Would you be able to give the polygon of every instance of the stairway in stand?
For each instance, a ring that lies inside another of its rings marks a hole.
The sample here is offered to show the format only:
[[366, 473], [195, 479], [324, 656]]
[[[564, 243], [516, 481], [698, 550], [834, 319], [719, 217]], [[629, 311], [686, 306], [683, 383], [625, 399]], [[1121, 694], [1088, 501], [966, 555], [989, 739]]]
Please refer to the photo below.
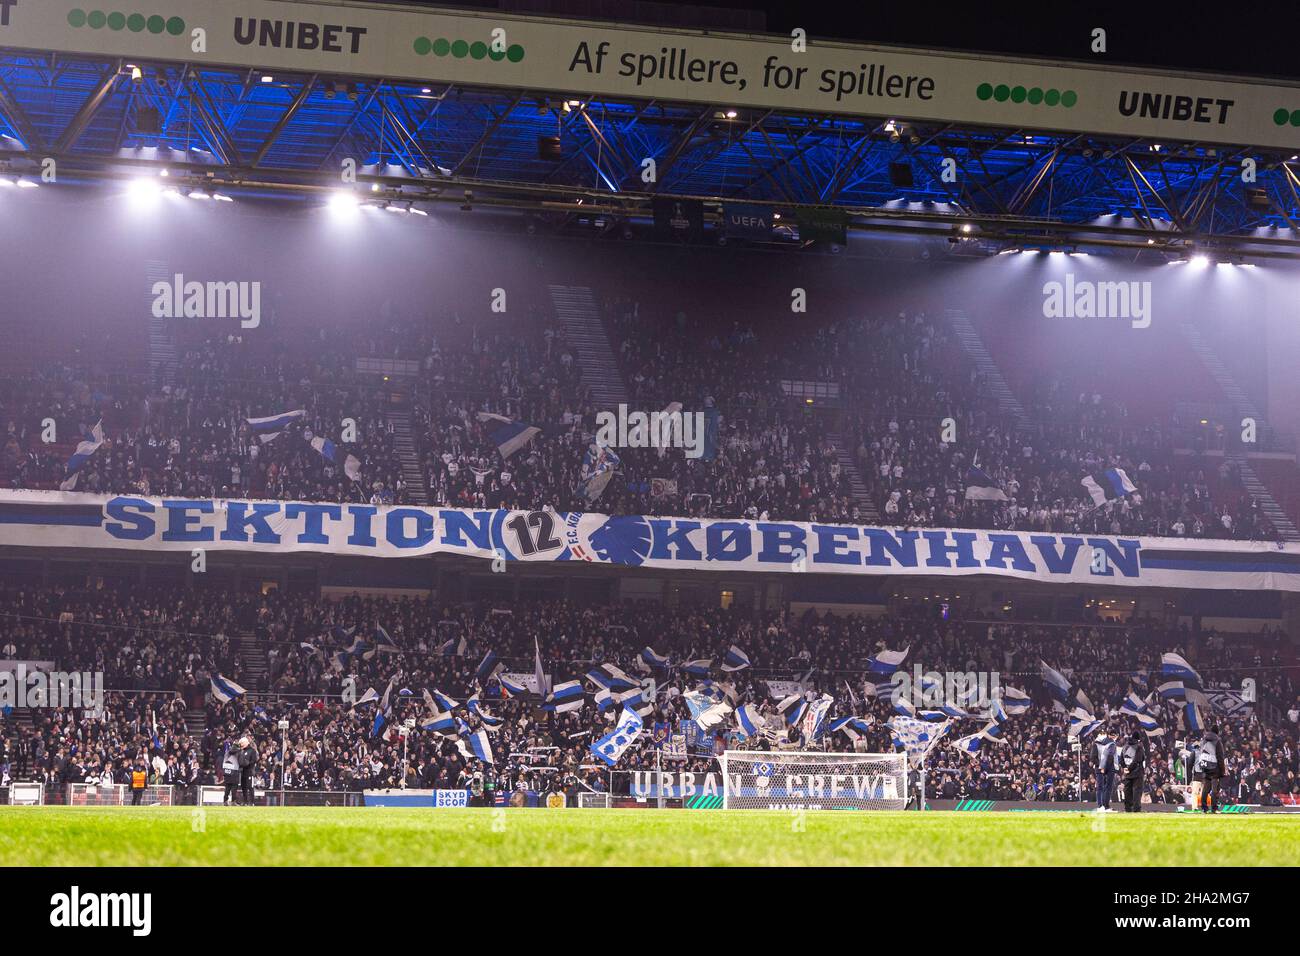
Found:
[[409, 499], [412, 504], [426, 506], [430, 504], [428, 490], [414, 440], [409, 409], [404, 406], [392, 406], [387, 415], [393, 429], [394, 441]]
[[1030, 417], [1014, 395], [988, 349], [969, 318], [961, 310], [947, 309], [946, 317], [963, 350], [979, 372], [990, 394], [997, 402], [1001, 412], [1012, 417], [1021, 430], [1028, 430], [1032, 424]]
[[854, 501], [858, 506], [862, 522], [868, 524], [879, 524], [880, 517], [866, 483], [863, 478], [854, 455], [855, 449], [848, 449], [839, 433], [827, 433], [827, 439], [834, 443], [842, 473], [846, 476]]
[[1260, 509], [1277, 530], [1282, 540], [1290, 542], [1300, 541], [1300, 531], [1274, 498], [1268, 489], [1262, 482], [1246, 457], [1242, 456], [1229, 455], [1228, 460], [1234, 464], [1238, 470], [1245, 490], [1258, 501]]
[[241, 678], [245, 690], [250, 698], [256, 693], [266, 691], [268, 676], [268, 665], [265, 646], [251, 631], [239, 631], [238, 636], [239, 653], [242, 666]]
[[551, 285], [549, 291], [556, 314], [563, 324], [565, 339], [574, 352], [581, 371], [583, 384], [589, 388], [595, 404], [602, 409], [615, 409], [620, 404], [628, 402], [628, 393], [591, 289], [587, 287]]

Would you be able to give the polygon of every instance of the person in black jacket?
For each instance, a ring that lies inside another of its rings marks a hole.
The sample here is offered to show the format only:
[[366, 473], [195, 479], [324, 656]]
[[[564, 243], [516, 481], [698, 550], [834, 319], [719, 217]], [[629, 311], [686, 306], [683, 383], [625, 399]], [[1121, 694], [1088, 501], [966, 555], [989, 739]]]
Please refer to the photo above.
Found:
[[1146, 744], [1141, 732], [1134, 732], [1129, 736], [1120, 755], [1123, 777], [1123, 801], [1126, 812], [1134, 813], [1141, 812], [1141, 803], [1147, 758]]
[[257, 763], [258, 755], [250, 737], [245, 736], [240, 739], [240, 747], [238, 759], [240, 770], [241, 789], [244, 805], [253, 806], [253, 773]]

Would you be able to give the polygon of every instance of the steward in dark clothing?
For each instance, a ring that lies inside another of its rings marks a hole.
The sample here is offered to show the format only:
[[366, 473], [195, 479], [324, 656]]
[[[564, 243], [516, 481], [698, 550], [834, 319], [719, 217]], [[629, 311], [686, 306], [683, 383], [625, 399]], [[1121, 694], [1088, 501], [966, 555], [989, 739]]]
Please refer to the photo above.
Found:
[[1126, 812], [1136, 813], [1141, 811], [1141, 803], [1147, 758], [1146, 744], [1142, 734], [1135, 731], [1127, 740], [1120, 755], [1120, 759], [1123, 775], [1123, 799]]
[[248, 738], [244, 738], [244, 745], [240, 749], [238, 759], [239, 763], [242, 797], [245, 805], [252, 806], [254, 800], [252, 783], [254, 770], [257, 764], [258, 756], [257, 751]]
[[1203, 737], [1198, 748], [1194, 770], [1195, 779], [1203, 781], [1202, 796], [1202, 806], [1197, 808], [1210, 812], [1218, 812], [1220, 785], [1226, 769], [1226, 756], [1223, 743], [1217, 732], [1217, 727], [1212, 727]]

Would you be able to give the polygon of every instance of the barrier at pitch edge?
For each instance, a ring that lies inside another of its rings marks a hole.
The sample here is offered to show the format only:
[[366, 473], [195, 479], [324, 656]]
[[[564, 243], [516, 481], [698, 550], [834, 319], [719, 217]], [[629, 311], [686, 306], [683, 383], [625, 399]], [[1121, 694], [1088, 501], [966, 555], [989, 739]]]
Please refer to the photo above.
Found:
[[221, 551], [274, 554], [315, 553], [392, 558], [446, 553], [495, 561], [503, 568], [510, 562], [574, 562], [630, 568], [743, 572], [856, 574], [941, 577], [988, 575], [1031, 581], [1117, 586], [1300, 591], [1300, 544], [937, 529], [907, 529], [813, 523], [644, 516], [269, 501], [153, 498], [36, 491], [0, 491], [0, 546], [192, 552]]
[[790, 38], [645, 28], [477, 12], [425, 10], [303, 0], [147, 0], [107, 10], [81, 0], [0, 0], [0, 47], [180, 62], [200, 66], [229, 66], [465, 84], [610, 96], [1097, 133], [1148, 138], [1292, 148], [1300, 145], [1300, 88], [1275, 83], [988, 56], [971, 56], [810, 40], [804, 53], [793, 51]]

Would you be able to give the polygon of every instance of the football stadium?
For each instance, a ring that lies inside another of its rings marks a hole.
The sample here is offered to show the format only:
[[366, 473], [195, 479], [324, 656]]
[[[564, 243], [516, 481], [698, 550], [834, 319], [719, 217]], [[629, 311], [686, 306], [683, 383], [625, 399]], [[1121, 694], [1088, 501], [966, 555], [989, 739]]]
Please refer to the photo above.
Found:
[[1017, 56], [823, 37], [748, 8], [605, 3], [389, 4], [342, 0], [0, 1], [0, 423], [0, 865], [37, 868], [496, 867], [1275, 867], [1300, 861], [1300, 88], [1296, 79], [1107, 62], [1105, 29], [1073, 57]]

